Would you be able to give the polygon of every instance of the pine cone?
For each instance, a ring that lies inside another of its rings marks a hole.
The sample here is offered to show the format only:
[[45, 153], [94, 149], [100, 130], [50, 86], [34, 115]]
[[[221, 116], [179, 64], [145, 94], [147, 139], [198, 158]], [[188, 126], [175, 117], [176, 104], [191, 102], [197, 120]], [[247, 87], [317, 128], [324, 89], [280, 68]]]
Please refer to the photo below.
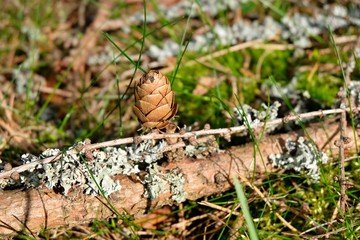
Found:
[[178, 110], [178, 106], [175, 102], [175, 95], [168, 80], [165, 75], [156, 70], [152, 70], [145, 74], [141, 77], [135, 88], [135, 105], [133, 108], [134, 112], [138, 119], [141, 123], [144, 128], [152, 129], [155, 128], [160, 129], [165, 127], [169, 124], [169, 120], [174, 117]]

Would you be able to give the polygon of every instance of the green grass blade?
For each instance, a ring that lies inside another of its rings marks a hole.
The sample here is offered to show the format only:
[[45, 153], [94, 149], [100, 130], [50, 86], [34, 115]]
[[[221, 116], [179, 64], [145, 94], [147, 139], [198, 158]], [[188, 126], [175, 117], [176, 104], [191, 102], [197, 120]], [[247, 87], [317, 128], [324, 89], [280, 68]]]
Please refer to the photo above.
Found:
[[[189, 42], [188, 40], [183, 51], [180, 51], [177, 57], [177, 63], [171, 79], [171, 85], [172, 85], [174, 81], [178, 71], [180, 64], [185, 53], [187, 49]], [[186, 35], [190, 20], [191, 16], [191, 13], [193, 9], [193, 4], [190, 11], [190, 15], [189, 13], [187, 20], [182, 37], [180, 45], [180, 47], [183, 46], [185, 39]]]
[[234, 175], [233, 178], [233, 179], [237, 195], [239, 201], [241, 205], [241, 208], [243, 213], [248, 227], [250, 239], [253, 240], [258, 240], [257, 230], [254, 224], [252, 217], [250, 213], [249, 208], [245, 194], [242, 186], [238, 180]]

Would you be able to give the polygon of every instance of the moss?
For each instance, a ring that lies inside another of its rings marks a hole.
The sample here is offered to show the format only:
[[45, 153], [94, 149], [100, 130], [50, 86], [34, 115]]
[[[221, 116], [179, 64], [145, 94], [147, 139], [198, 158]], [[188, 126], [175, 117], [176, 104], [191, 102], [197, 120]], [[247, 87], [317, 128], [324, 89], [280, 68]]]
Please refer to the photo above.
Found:
[[[323, 53], [318, 49], [314, 49], [311, 53], [310, 57], [311, 63], [312, 64], [318, 63], [327, 64], [333, 64], [338, 65], [338, 60], [336, 56], [335, 50], [331, 51], [329, 54], [325, 54]], [[344, 53], [340, 53], [340, 55], [342, 59], [342, 61], [346, 62], [348, 58], [348, 56]]]
[[255, 74], [258, 70], [259, 64], [261, 64], [261, 68], [260, 71], [262, 79], [266, 79], [272, 76], [281, 84], [287, 84], [290, 80], [289, 74], [289, 70], [292, 65], [291, 58], [293, 52], [289, 50], [275, 51], [268, 53], [261, 49], [250, 49], [249, 52], [252, 57], [251, 69]]
[[342, 86], [343, 80], [340, 78], [327, 74], [316, 74], [311, 78], [309, 78], [309, 72], [305, 72], [300, 75], [297, 87], [300, 90], [309, 91], [311, 98], [327, 105], [328, 106], [332, 106], [335, 98], [340, 86]]
[[225, 55], [221, 57], [220, 56], [217, 60], [219, 63], [227, 68], [229, 68], [234, 76], [241, 76], [240, 71], [241, 68], [243, 68], [244, 61], [244, 57], [242, 53], [240, 52], [230, 52]]
[[255, 79], [248, 79], [241, 84], [240, 92], [238, 94], [244, 101], [244, 103], [248, 103], [248, 104], [252, 103], [255, 99], [256, 95], [256, 92], [258, 88], [258, 82], [260, 82]]
[[242, 10], [244, 14], [251, 13], [257, 9], [258, 9], [258, 5], [254, 2], [256, 1], [246, 1], [243, 3], [241, 3], [241, 10]]
[[[188, 125], [192, 125], [195, 121], [202, 125], [209, 122], [214, 127], [225, 127], [226, 125], [223, 112], [226, 107], [223, 103], [228, 101], [232, 96], [232, 92], [231, 85], [226, 80], [221, 82], [219, 85], [209, 88], [209, 91], [204, 95], [196, 95], [192, 93], [195, 88], [198, 84], [198, 80], [202, 77], [207, 76], [213, 76], [214, 74], [213, 70], [198, 64], [190, 67], [184, 67], [180, 69], [173, 84], [173, 88], [176, 93], [176, 101], [179, 105], [179, 115], [178, 122]], [[169, 78], [172, 75], [168, 75]]]

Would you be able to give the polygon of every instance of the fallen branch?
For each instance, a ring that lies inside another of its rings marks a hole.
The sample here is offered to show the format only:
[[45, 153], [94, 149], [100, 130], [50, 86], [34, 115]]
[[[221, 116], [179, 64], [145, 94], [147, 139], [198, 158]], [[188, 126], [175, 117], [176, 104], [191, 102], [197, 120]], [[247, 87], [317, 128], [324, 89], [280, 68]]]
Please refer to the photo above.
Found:
[[[48, 189], [29, 189], [25, 191], [3, 191], [0, 201], [0, 213], [1, 219], [0, 234], [9, 234], [25, 228], [35, 232], [44, 227], [51, 228], [62, 225], [76, 225], [89, 222], [95, 219], [106, 219], [115, 215], [108, 207], [104, 198], [86, 195], [74, 188], [67, 197]], [[267, 137], [259, 144], [259, 148], [254, 155], [254, 144], [235, 147], [212, 156], [206, 159], [193, 159], [185, 158], [180, 161], [172, 161], [166, 166], [160, 167], [159, 171], [166, 172], [177, 168], [186, 178], [184, 189], [186, 193], [186, 199], [192, 200], [226, 191], [232, 188], [231, 177], [235, 174], [251, 179], [262, 176], [262, 173], [274, 171], [268, 159], [268, 155], [282, 152], [278, 144], [290, 137], [294, 139], [304, 135], [303, 131]], [[136, 181], [126, 176], [118, 176], [117, 178], [124, 187], [120, 190], [110, 195], [109, 200], [115, 208], [122, 212], [126, 212], [136, 217], [144, 215], [148, 210], [174, 204], [169, 191], [161, 194], [157, 198], [152, 200], [144, 197], [144, 186], [140, 181]], [[328, 123], [325, 130], [318, 125], [314, 125], [306, 129], [308, 134], [318, 146], [327, 146], [323, 148], [336, 155], [340, 149], [329, 143], [334, 141], [328, 137], [338, 134], [338, 123]], [[346, 147], [354, 149], [352, 136], [348, 136], [352, 142]], [[352, 132], [351, 127], [346, 132]]]
[[[106, 147], [115, 146], [148, 140], [154, 139], [177, 138], [192, 138], [207, 135], [221, 135], [223, 136], [240, 132], [247, 130], [247, 126], [236, 126], [236, 127], [216, 129], [203, 130], [181, 133], [152, 133], [145, 135], [134, 137], [125, 138], [108, 141], [100, 143], [86, 145], [81, 149], [84, 151], [97, 149]], [[290, 116], [283, 118], [276, 119], [265, 123], [262, 122], [258, 124], [258, 128], [274, 126], [278, 125], [292, 121], [297, 120], [312, 118], [318, 116], [322, 117], [323, 116], [331, 114], [336, 114], [341, 113], [345, 111], [349, 111], [349, 107], [345, 109], [338, 109], [322, 110]], [[0, 174], [0, 179], [5, 178], [10, 178], [15, 172], [20, 173], [35, 167], [40, 164], [44, 164], [52, 162], [60, 159], [61, 155], [49, 157], [13, 168], [11, 170], [2, 172]], [[70, 152], [75, 153], [79, 150], [74, 149]]]

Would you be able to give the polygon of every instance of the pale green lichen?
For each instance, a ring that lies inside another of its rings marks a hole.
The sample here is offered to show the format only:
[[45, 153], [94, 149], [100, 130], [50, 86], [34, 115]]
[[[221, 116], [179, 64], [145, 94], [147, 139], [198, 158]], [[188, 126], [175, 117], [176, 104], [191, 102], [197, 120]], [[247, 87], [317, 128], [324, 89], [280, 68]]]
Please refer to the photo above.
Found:
[[300, 138], [296, 141], [289, 139], [286, 140], [284, 148], [285, 152], [282, 154], [270, 155], [269, 158], [272, 162], [273, 167], [277, 167], [288, 170], [293, 170], [299, 172], [306, 173], [314, 182], [318, 182], [320, 175], [320, 171], [318, 165], [320, 163], [325, 164], [328, 160], [328, 156], [324, 153], [317, 150], [310, 142], [306, 141], [303, 137], [298, 137]]
[[[177, 202], [185, 201], [186, 194], [183, 189], [185, 181], [183, 174], [177, 169], [162, 174], [158, 169], [156, 161], [163, 157], [163, 151], [167, 144], [165, 140], [157, 141], [149, 140], [123, 148], [106, 147], [103, 151], [98, 150], [92, 152], [90, 159], [85, 159], [84, 154], [73, 151], [74, 147], [70, 148], [66, 151], [62, 152], [58, 149], [49, 149], [43, 152], [39, 157], [29, 154], [23, 154], [22, 159], [23, 163], [28, 163], [55, 156], [60, 156], [60, 160], [45, 164], [39, 164], [34, 168], [28, 170], [20, 174], [19, 181], [9, 179], [0, 181], [1, 188], [10, 187], [18, 187], [22, 185], [28, 187], [37, 187], [44, 186], [51, 189], [55, 189], [67, 196], [73, 187], [81, 188], [85, 194], [108, 196], [122, 188], [118, 180], [114, 180], [114, 176], [119, 175], [131, 175], [140, 173], [139, 165], [147, 165], [145, 171], [147, 172], [143, 181], [146, 186], [144, 195], [152, 199], [156, 198], [170, 186], [170, 190], [173, 195], [172, 199]], [[85, 143], [78, 143], [76, 147], [80, 148]]]
[[145, 175], [143, 184], [144, 183], [146, 185], [144, 193], [144, 196], [151, 199], [156, 199], [160, 194], [165, 192], [166, 190], [167, 182], [163, 177], [161, 172], [159, 172], [157, 164], [152, 164], [154, 165], [149, 166], [147, 170], [148, 174]]
[[168, 189], [167, 186], [170, 185], [170, 191], [172, 195], [171, 199], [179, 203], [186, 201], [186, 193], [184, 190], [185, 180], [184, 176], [178, 168], [172, 170], [166, 173], [163, 173], [158, 170], [157, 164], [153, 164], [152, 166], [148, 168], [148, 173], [143, 180], [146, 185], [144, 196], [151, 199], [156, 199], [161, 193], [165, 193]]
[[[127, 175], [136, 174], [140, 172], [139, 165], [145, 162], [152, 163], [161, 158], [163, 149], [166, 145], [166, 141], [154, 142], [156, 141], [146, 141], [139, 144], [135, 144], [124, 149], [119, 148], [109, 147], [101, 151], [94, 151], [92, 154], [92, 159], [84, 159], [83, 153], [77, 153], [73, 151], [73, 147], [63, 152], [58, 149], [49, 149], [43, 152], [39, 157], [29, 154], [22, 155], [21, 159], [25, 164], [54, 156], [60, 156], [60, 160], [45, 164], [39, 164], [35, 167], [21, 173], [19, 181], [15, 181], [11, 179], [1, 181], [1, 188], [10, 187], [14, 187], [22, 185], [28, 187], [37, 187], [43, 185], [48, 188], [52, 189], [56, 189], [67, 196], [69, 192], [74, 186], [82, 188], [85, 194], [99, 195], [103, 194], [106, 196], [121, 189], [120, 181], [114, 181], [113, 177], [120, 174]], [[83, 143], [78, 143], [77, 146], [85, 145]]]
[[170, 190], [172, 194], [172, 200], [176, 201], [178, 203], [184, 202], [186, 199], [187, 194], [186, 193], [184, 189], [185, 181], [186, 181], [184, 176], [180, 169], [177, 168], [172, 170], [165, 176], [167, 181], [170, 185]]
[[[261, 105], [264, 110], [259, 111], [246, 104], [234, 108], [234, 113], [239, 126], [244, 125], [242, 126], [246, 126], [248, 125], [252, 128], [257, 128], [260, 123], [265, 121], [272, 120], [277, 118], [279, 109], [281, 105], [278, 101], [276, 101], [271, 105], [269, 106], [263, 103]], [[274, 130], [276, 126], [268, 128], [267, 127], [267, 131], [270, 132]], [[241, 134], [245, 135], [249, 132], [246, 130]]]

